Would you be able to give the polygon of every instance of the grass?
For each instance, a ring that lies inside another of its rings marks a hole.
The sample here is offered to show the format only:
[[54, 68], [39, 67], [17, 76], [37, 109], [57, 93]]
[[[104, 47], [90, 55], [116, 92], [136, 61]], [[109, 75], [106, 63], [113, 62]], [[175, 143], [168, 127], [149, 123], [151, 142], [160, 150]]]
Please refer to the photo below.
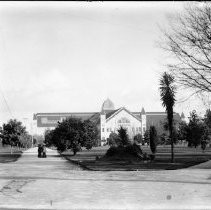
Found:
[[[118, 170], [172, 170], [185, 168], [199, 164], [207, 161], [211, 159], [211, 148], [206, 148], [205, 153], [203, 153], [200, 147], [195, 149], [196, 148], [192, 148], [177, 146], [175, 148], [175, 162], [171, 164], [171, 159], [170, 146], [159, 146], [157, 149], [156, 159], [152, 162], [129, 160], [111, 160], [113, 161], [107, 160], [96, 160], [96, 156], [103, 157], [109, 147], [100, 147], [94, 148], [90, 151], [84, 150], [78, 153], [73, 157], [72, 152], [68, 151], [63, 153], [64, 157], [69, 160], [79, 164], [86, 169], [101, 171]], [[142, 145], [142, 150], [150, 155], [150, 148]]]
[[10, 146], [6, 146], [4, 147], [0, 147], [0, 163], [6, 163], [18, 161], [16, 160], [21, 156], [22, 152], [22, 150], [17, 148], [18, 147], [13, 147], [12, 150], [13, 151], [11, 155], [11, 150]]

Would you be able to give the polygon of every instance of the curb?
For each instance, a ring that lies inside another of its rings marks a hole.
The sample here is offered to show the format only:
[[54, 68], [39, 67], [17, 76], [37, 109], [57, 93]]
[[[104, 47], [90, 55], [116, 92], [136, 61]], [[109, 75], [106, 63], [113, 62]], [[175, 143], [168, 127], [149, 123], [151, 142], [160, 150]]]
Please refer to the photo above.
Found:
[[58, 154], [60, 154], [62, 158], [64, 158], [69, 161], [75, 165], [80, 166], [83, 170], [94, 171], [94, 170], [86, 166], [79, 161], [73, 160], [70, 158], [68, 158], [68, 156], [63, 155], [60, 153]]

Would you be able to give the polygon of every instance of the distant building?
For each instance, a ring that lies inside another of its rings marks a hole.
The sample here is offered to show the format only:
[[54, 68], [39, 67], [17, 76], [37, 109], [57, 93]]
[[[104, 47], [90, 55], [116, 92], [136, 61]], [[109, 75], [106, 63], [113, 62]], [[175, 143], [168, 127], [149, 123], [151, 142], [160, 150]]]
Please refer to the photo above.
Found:
[[[43, 129], [51, 128], [55, 128], [58, 122], [66, 118], [70, 117], [74, 117], [81, 118], [83, 121], [88, 119], [94, 122], [97, 126], [100, 132], [100, 145], [106, 144], [108, 138], [111, 132], [116, 132], [121, 126], [127, 129], [128, 133], [130, 139], [133, 139], [134, 136], [138, 134], [144, 135], [145, 131], [152, 125], [156, 127], [158, 134], [164, 133], [164, 123], [167, 122], [167, 116], [166, 112], [145, 112], [144, 108], [142, 108], [141, 112], [132, 112], [127, 109], [123, 107], [116, 109], [113, 103], [110, 99], [106, 99], [102, 105], [100, 112], [79, 112], [57, 113], [38, 113], [34, 114], [34, 118], [33, 119], [37, 121], [37, 128], [45, 128]], [[184, 113], [180, 116], [178, 113], [174, 113], [174, 119], [177, 125], [184, 117]]]

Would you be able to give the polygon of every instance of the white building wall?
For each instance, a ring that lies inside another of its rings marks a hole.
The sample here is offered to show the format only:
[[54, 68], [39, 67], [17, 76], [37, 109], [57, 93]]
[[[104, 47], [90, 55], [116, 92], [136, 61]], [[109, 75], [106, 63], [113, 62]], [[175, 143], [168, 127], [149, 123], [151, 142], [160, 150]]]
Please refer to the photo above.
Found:
[[[110, 133], [113, 132], [117, 133], [117, 131], [120, 127], [121, 126], [125, 128], [127, 128], [129, 137], [132, 141], [135, 135], [139, 133], [142, 133], [142, 123], [136, 118], [127, 112], [128, 111], [123, 110], [110, 119], [108, 118], [106, 121], [104, 128], [105, 128], [103, 133], [101, 128], [101, 141], [103, 136], [105, 139], [109, 138]], [[118, 121], [122, 119], [128, 119], [129, 121], [129, 123], [119, 123]], [[102, 144], [103, 146], [103, 141]]]
[[146, 130], [146, 114], [142, 114], [141, 116], [142, 122], [142, 137], [143, 137]]
[[55, 129], [55, 127], [35, 127], [33, 134], [42, 135], [44, 136], [45, 131], [48, 129], [53, 130], [51, 129]]
[[106, 115], [105, 114], [101, 114], [100, 117], [100, 125], [101, 139], [101, 146], [103, 146], [106, 142], [106, 131], [105, 133], [106, 129]]

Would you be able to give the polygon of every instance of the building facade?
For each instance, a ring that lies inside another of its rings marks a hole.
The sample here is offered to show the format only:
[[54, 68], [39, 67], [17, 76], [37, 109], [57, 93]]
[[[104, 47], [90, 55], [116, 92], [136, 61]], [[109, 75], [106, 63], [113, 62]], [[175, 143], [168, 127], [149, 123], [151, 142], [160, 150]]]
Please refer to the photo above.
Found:
[[[55, 128], [58, 122], [66, 118], [71, 117], [76, 117], [85, 120], [89, 119], [95, 123], [99, 130], [100, 136], [100, 145], [105, 145], [112, 131], [116, 133], [121, 126], [127, 129], [128, 134], [131, 141], [135, 135], [140, 134], [143, 136], [146, 130], [151, 126], [155, 126], [159, 134], [164, 133], [164, 124], [167, 120], [167, 116], [166, 112], [145, 112], [144, 108], [142, 108], [141, 112], [132, 112], [127, 109], [123, 107], [116, 109], [113, 103], [110, 99], [106, 99], [102, 105], [100, 112], [80, 112], [76, 113], [72, 112], [68, 113], [39, 113], [35, 114], [33, 119], [37, 121], [37, 128], [47, 129], [48, 128]], [[174, 113], [174, 119], [177, 125], [184, 117], [184, 115], [182, 112], [181, 117], [178, 113]]]

